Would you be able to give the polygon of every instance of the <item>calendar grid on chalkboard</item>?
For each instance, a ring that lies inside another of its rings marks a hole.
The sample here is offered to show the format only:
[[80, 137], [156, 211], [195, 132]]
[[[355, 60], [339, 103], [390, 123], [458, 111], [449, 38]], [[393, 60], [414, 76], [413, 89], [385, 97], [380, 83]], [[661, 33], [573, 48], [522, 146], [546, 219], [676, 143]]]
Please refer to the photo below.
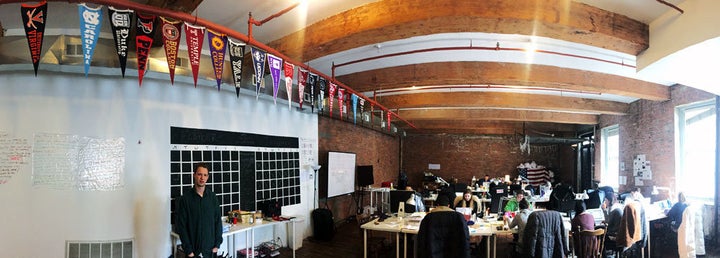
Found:
[[[197, 163], [202, 162], [208, 165], [210, 174], [207, 186], [217, 195], [223, 215], [232, 210], [245, 210], [252, 211], [258, 209], [258, 203], [268, 200], [276, 200], [283, 206], [293, 205], [301, 202], [300, 181], [300, 151], [298, 147], [297, 138], [241, 134], [245, 139], [230, 141], [238, 143], [250, 143], [251, 146], [229, 146], [213, 145], [209, 140], [206, 145], [182, 144], [183, 134], [191, 133], [196, 134], [205, 131], [197, 129], [187, 130], [173, 127], [171, 131], [170, 172], [171, 216], [172, 224], [175, 224], [176, 199], [181, 197], [185, 190], [193, 186], [193, 169]], [[205, 140], [232, 139], [233, 134], [228, 132], [211, 131], [211, 135], [207, 137], [191, 136], [195, 144]], [[270, 145], [262, 148], [264, 142]], [[246, 139], [250, 136], [258, 139]]]

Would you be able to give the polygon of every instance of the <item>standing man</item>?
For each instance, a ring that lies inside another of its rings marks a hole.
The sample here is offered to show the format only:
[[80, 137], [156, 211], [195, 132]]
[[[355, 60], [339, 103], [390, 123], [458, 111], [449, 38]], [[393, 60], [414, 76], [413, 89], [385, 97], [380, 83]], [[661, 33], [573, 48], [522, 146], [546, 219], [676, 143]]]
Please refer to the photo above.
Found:
[[179, 208], [177, 216], [178, 230], [184, 251], [188, 257], [215, 257], [219, 247], [223, 241], [221, 215], [219, 204], [215, 194], [211, 190], [206, 188], [206, 184], [209, 177], [209, 173], [206, 164], [200, 163], [195, 166], [195, 171], [193, 175], [194, 182], [194, 186], [188, 189], [179, 200]]

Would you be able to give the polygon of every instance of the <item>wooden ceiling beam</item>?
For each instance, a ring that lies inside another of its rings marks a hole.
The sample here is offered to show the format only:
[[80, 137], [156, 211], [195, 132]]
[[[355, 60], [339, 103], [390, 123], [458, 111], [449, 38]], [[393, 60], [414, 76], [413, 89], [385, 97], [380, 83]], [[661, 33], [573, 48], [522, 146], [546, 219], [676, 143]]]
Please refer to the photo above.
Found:
[[430, 121], [412, 121], [418, 129], [412, 129], [404, 128], [410, 133], [457, 133], [480, 134], [525, 134], [531, 131], [534, 132], [538, 131], [546, 133], [574, 133], [577, 129], [575, 125], [546, 123], [529, 123], [501, 121], [482, 121], [460, 120], [434, 120]]
[[613, 50], [632, 55], [636, 55], [649, 47], [649, 29], [648, 25], [614, 13], [573, 1], [559, 0], [528, 1], [524, 0], [415, 0], [411, 1], [395, 0], [381, 0], [342, 12], [315, 23], [301, 30], [271, 42], [267, 44], [295, 60], [307, 61], [326, 55], [373, 44], [412, 37], [444, 33], [469, 32], [486, 32], [504, 34], [530, 35], [551, 38]]
[[434, 108], [438, 107], [451, 108], [497, 108], [546, 111], [569, 112], [593, 114], [625, 115], [630, 105], [628, 104], [617, 102], [589, 99], [566, 97], [550, 95], [509, 93], [499, 92], [440, 92], [438, 93], [421, 93], [397, 95], [384, 96], [376, 98], [377, 101], [389, 109]]
[[335, 77], [340, 81], [360, 92], [364, 92], [382, 89], [383, 90], [420, 86], [453, 85], [499, 85], [541, 87], [550, 90], [556, 89], [572, 92], [586, 92], [600, 94], [611, 94], [655, 101], [662, 101], [670, 99], [669, 88], [663, 85], [620, 76], [545, 65], [531, 65], [512, 63], [480, 62], [439, 62], [408, 65], [361, 72]]
[[414, 122], [428, 120], [484, 120], [507, 121], [547, 122], [552, 123], [577, 124], [582, 124], [591, 125], [598, 124], [598, 115], [570, 113], [516, 110], [480, 109], [418, 109], [416, 110], [401, 110], [397, 113], [406, 120], [411, 120]]

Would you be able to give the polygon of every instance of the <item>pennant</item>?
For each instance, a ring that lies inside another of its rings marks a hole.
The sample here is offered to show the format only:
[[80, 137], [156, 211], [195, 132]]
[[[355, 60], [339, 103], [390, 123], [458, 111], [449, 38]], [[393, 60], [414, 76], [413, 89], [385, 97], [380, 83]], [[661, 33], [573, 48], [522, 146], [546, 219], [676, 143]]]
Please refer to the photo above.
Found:
[[[360, 98], [359, 101], [360, 108], [359, 111], [362, 116], [364, 114], [364, 110], [365, 100], [364, 98]], [[361, 120], [364, 125], [364, 119], [361, 119]]]
[[200, 60], [201, 52], [204, 38], [205, 28], [198, 26], [194, 26], [186, 22], [185, 21], [186, 39], [186, 44], [188, 48], [188, 54], [194, 81], [194, 86], [197, 87], [197, 82]]
[[182, 32], [181, 21], [170, 21], [163, 17], [160, 17], [162, 21], [162, 28], [163, 42], [170, 76], [171, 84], [174, 84], [174, 78], [180, 40]]
[[322, 77], [318, 76], [319, 80], [318, 81], [318, 89], [319, 87], [318, 94], [318, 108], [321, 113], [324, 111], [324, 96], [325, 90], [327, 83], [326, 79]]
[[333, 106], [335, 93], [337, 89], [337, 85], [331, 82], [330, 81], [329, 92], [329, 115], [332, 119], [333, 110]]
[[136, 51], [138, 66], [139, 86], [143, 85], [142, 84], [143, 77], [147, 68], [147, 63], [149, 55], [150, 49], [152, 45], [154, 37], [154, 28], [155, 16], [153, 15], [146, 16], [138, 14], [137, 17]]
[[273, 95], [274, 103], [276, 104], [277, 95], [279, 86], [280, 75], [282, 67], [283, 60], [271, 54], [267, 54], [268, 61], [268, 65], [271, 73], [271, 76], [273, 84]]
[[21, 14], [30, 53], [34, 69], [35, 75], [36, 77], [42, 52], [42, 47], [47, 11], [47, 1], [43, 1], [35, 5], [21, 4]]
[[213, 64], [213, 68], [219, 91], [222, 82], [222, 78], [227, 41], [227, 36], [221, 33], [217, 33], [211, 30], [208, 30], [208, 37], [210, 53]]
[[337, 90], [338, 96], [338, 105], [341, 119], [343, 118], [343, 114], [346, 113], [344, 104], [345, 90], [344, 88], [340, 88]]
[[78, 4], [78, 11], [80, 19], [80, 33], [83, 45], [84, 68], [85, 76], [87, 77], [96, 44], [99, 36], [102, 19], [101, 6], [92, 9], [84, 4]]
[[[294, 73], [294, 65], [290, 63], [286, 62], [284, 64], [284, 70], [286, 89], [288, 99], [288, 103], [289, 109], [291, 109], [292, 99], [292, 85]], [[300, 102], [302, 102], [302, 99], [300, 99]]]
[[390, 132], [391, 130], [391, 117], [392, 113], [389, 111], [386, 112], [387, 118], [387, 131]]
[[299, 105], [301, 110], [304, 100], [304, 91], [308, 76], [308, 71], [303, 69], [300, 67], [298, 67], [298, 87]]
[[108, 12], [113, 36], [121, 69], [122, 76], [125, 77], [125, 72], [127, 60], [128, 48], [128, 40], [132, 23], [133, 16], [134, 10], [119, 10], [112, 7], [108, 7]]
[[239, 99], [240, 88], [241, 90], [242, 70], [242, 62], [244, 55], [245, 48], [246, 44], [243, 42], [235, 42], [231, 39], [228, 39], [229, 45], [229, 50], [230, 60], [234, 84], [236, 92], [236, 95]]
[[253, 77], [253, 81], [255, 85], [256, 91], [256, 99], [259, 98], [260, 88], [262, 87], [264, 88], [263, 82], [265, 62], [267, 56], [266, 52], [262, 50], [255, 47], [251, 47], [251, 52], [255, 74]]
[[352, 105], [353, 117], [353, 123], [356, 124], [357, 112], [358, 97], [357, 95], [353, 93], [351, 96]]
[[310, 96], [311, 112], [313, 112], [314, 114], [315, 100], [315, 93], [318, 80], [318, 76], [315, 74], [310, 73], [308, 77], [308, 85], [310, 88]]
[[374, 105], [375, 104], [371, 103], [370, 119], [370, 124], [372, 127], [374, 119], [374, 117], [373, 119], [374, 109]]

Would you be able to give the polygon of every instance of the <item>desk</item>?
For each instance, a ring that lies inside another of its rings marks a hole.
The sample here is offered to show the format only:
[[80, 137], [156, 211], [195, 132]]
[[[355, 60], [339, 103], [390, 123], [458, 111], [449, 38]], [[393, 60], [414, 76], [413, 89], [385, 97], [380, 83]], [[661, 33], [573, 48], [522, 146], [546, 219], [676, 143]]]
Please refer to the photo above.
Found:
[[[400, 257], [399, 239], [401, 234], [403, 234], [404, 242], [403, 254], [405, 258], [407, 257], [407, 234], [416, 235], [420, 229], [416, 227], [410, 227], [403, 224], [404, 220], [398, 220], [395, 218], [388, 218], [385, 222], [380, 222], [376, 219], [362, 225], [364, 248], [363, 250], [364, 256], [362, 257], [367, 258], [367, 231], [370, 230], [395, 233], [396, 237], [396, 257]], [[471, 238], [473, 236], [491, 237], [486, 241], [487, 257], [490, 257], [490, 241], [494, 244], [492, 249], [493, 258], [496, 254], [496, 234], [509, 231], [500, 231], [496, 230], [496, 225], [502, 225], [503, 222], [495, 220], [480, 220], [474, 225], [468, 227]]]
[[[245, 247], [246, 253], [254, 254], [255, 250], [255, 244], [254, 234], [256, 229], [280, 225], [291, 225], [293, 237], [293, 247], [297, 246], [296, 239], [297, 239], [295, 229], [295, 219], [289, 219], [291, 220], [279, 221], [262, 221], [262, 223], [257, 223], [249, 224], [239, 223], [231, 226], [229, 231], [223, 233], [222, 236], [224, 240], [231, 240], [229, 241], [225, 241], [228, 253], [232, 254], [233, 258], [237, 256], [237, 250], [235, 244], [235, 236], [241, 233], [245, 233], [246, 239], [246, 243]], [[173, 256], [177, 255], [177, 242], [179, 239], [179, 235], [175, 232], [171, 232], [171, 240], [173, 247]], [[295, 248], [291, 248], [293, 251], [293, 258], [295, 258]]]

